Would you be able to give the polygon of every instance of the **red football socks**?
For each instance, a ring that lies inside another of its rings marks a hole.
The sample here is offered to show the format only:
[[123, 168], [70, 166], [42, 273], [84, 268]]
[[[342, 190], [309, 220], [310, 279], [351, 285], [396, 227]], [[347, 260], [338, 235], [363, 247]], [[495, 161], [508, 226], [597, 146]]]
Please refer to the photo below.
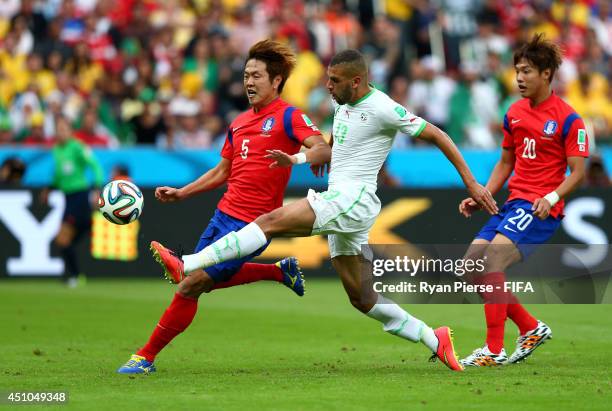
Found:
[[518, 326], [520, 334], [523, 335], [527, 332], [535, 329], [538, 323], [536, 319], [519, 303], [517, 298], [513, 294], [507, 307], [507, 316]]
[[504, 290], [505, 274], [502, 272], [493, 272], [487, 274], [478, 282], [483, 285], [489, 285], [493, 286], [493, 291], [480, 293], [485, 303], [484, 307], [487, 329], [486, 343], [490, 351], [495, 354], [499, 354], [504, 346], [504, 339], [505, 323], [507, 316], [507, 305], [508, 294]]
[[215, 284], [212, 288], [212, 290], [226, 288], [263, 280], [267, 280], [281, 282], [283, 281], [283, 274], [279, 267], [273, 264], [268, 264], [246, 263], [242, 267], [237, 273], [233, 275], [231, 279], [227, 281]]
[[504, 336], [507, 308], [507, 304], [485, 304], [484, 306], [487, 328], [486, 342], [490, 351], [495, 354], [499, 354], [504, 346]]
[[148, 361], [153, 362], [156, 356], [168, 343], [189, 326], [196, 314], [198, 301], [197, 299], [183, 296], [177, 292], [174, 297], [170, 305], [165, 311], [146, 345], [136, 353], [139, 355], [145, 357]]

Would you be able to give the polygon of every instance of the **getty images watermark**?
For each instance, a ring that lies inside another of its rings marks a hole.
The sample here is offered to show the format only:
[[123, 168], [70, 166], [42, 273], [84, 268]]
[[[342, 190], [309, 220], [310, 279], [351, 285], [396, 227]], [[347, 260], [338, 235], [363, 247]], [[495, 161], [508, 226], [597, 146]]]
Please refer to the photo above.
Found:
[[[483, 299], [495, 303], [511, 302], [516, 298], [525, 303], [551, 303], [584, 304], [612, 303], [612, 285], [608, 291], [612, 270], [612, 251], [610, 245], [559, 244], [531, 245], [521, 245], [518, 249], [513, 245], [504, 245], [413, 244], [409, 245], [364, 245], [363, 252], [367, 260], [362, 273], [362, 283], [364, 287], [370, 287], [376, 292], [403, 303], [482, 303]], [[508, 260], [513, 263], [506, 269]]]

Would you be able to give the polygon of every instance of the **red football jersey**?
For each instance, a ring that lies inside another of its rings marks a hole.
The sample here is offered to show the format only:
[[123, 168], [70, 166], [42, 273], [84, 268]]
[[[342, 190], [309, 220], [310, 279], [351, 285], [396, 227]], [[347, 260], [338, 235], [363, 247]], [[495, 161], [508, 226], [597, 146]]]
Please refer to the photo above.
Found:
[[[518, 101], [510, 107], [504, 118], [502, 148], [514, 150], [515, 156], [514, 174], [509, 181], [510, 196], [508, 200], [521, 199], [532, 202], [557, 188], [566, 177], [567, 165], [567, 157], [574, 156], [589, 157], [589, 145], [584, 122], [573, 109], [553, 92], [550, 97], [535, 107], [531, 107], [530, 100], [525, 98]], [[562, 215], [564, 203], [561, 199], [552, 209], [550, 214], [554, 217]]]
[[309, 118], [298, 109], [278, 98], [257, 112], [251, 109], [239, 115], [229, 127], [225, 143], [221, 155], [232, 162], [227, 191], [217, 206], [224, 213], [249, 223], [259, 216], [282, 206], [284, 193], [290, 177], [291, 169], [286, 167], [268, 168], [273, 161], [263, 157], [268, 154], [266, 150], [277, 149], [289, 154], [298, 153], [305, 139], [311, 136], [321, 134]]

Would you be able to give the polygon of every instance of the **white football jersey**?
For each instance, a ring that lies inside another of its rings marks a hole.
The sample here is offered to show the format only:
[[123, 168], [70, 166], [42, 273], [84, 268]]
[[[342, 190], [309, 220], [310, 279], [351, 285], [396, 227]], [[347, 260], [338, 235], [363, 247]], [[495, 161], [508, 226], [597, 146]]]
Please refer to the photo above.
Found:
[[335, 105], [335, 111], [333, 123], [333, 143], [329, 186], [348, 184], [365, 184], [371, 190], [376, 190], [378, 173], [388, 155], [398, 130], [415, 138], [420, 134], [427, 124], [425, 120], [409, 112], [401, 105], [394, 101], [382, 91], [373, 88], [370, 92], [354, 104]]

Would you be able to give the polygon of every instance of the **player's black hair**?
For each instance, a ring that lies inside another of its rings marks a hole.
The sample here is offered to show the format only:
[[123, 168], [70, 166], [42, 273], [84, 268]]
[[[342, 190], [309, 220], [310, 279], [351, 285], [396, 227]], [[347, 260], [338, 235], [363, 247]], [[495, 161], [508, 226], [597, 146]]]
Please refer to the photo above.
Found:
[[524, 58], [536, 67], [541, 72], [547, 69], [551, 69], [551, 75], [549, 80], [552, 81], [555, 73], [562, 63], [562, 51], [558, 45], [546, 39], [545, 38], [543, 33], [536, 33], [529, 42], [525, 43], [517, 50], [515, 52], [513, 56], [514, 65], [518, 64], [519, 61]]
[[332, 67], [341, 64], [346, 64], [350, 69], [353, 75], [363, 74], [367, 73], [367, 64], [365, 59], [362, 53], [357, 50], [353, 49], [346, 49], [334, 55], [330, 61], [329, 66]]
[[282, 79], [279, 85], [278, 93], [281, 93], [287, 79], [296, 65], [296, 57], [293, 51], [287, 46], [278, 42], [267, 39], [257, 43], [250, 48], [246, 61], [255, 59], [266, 63], [266, 68], [271, 82], [279, 74]]

